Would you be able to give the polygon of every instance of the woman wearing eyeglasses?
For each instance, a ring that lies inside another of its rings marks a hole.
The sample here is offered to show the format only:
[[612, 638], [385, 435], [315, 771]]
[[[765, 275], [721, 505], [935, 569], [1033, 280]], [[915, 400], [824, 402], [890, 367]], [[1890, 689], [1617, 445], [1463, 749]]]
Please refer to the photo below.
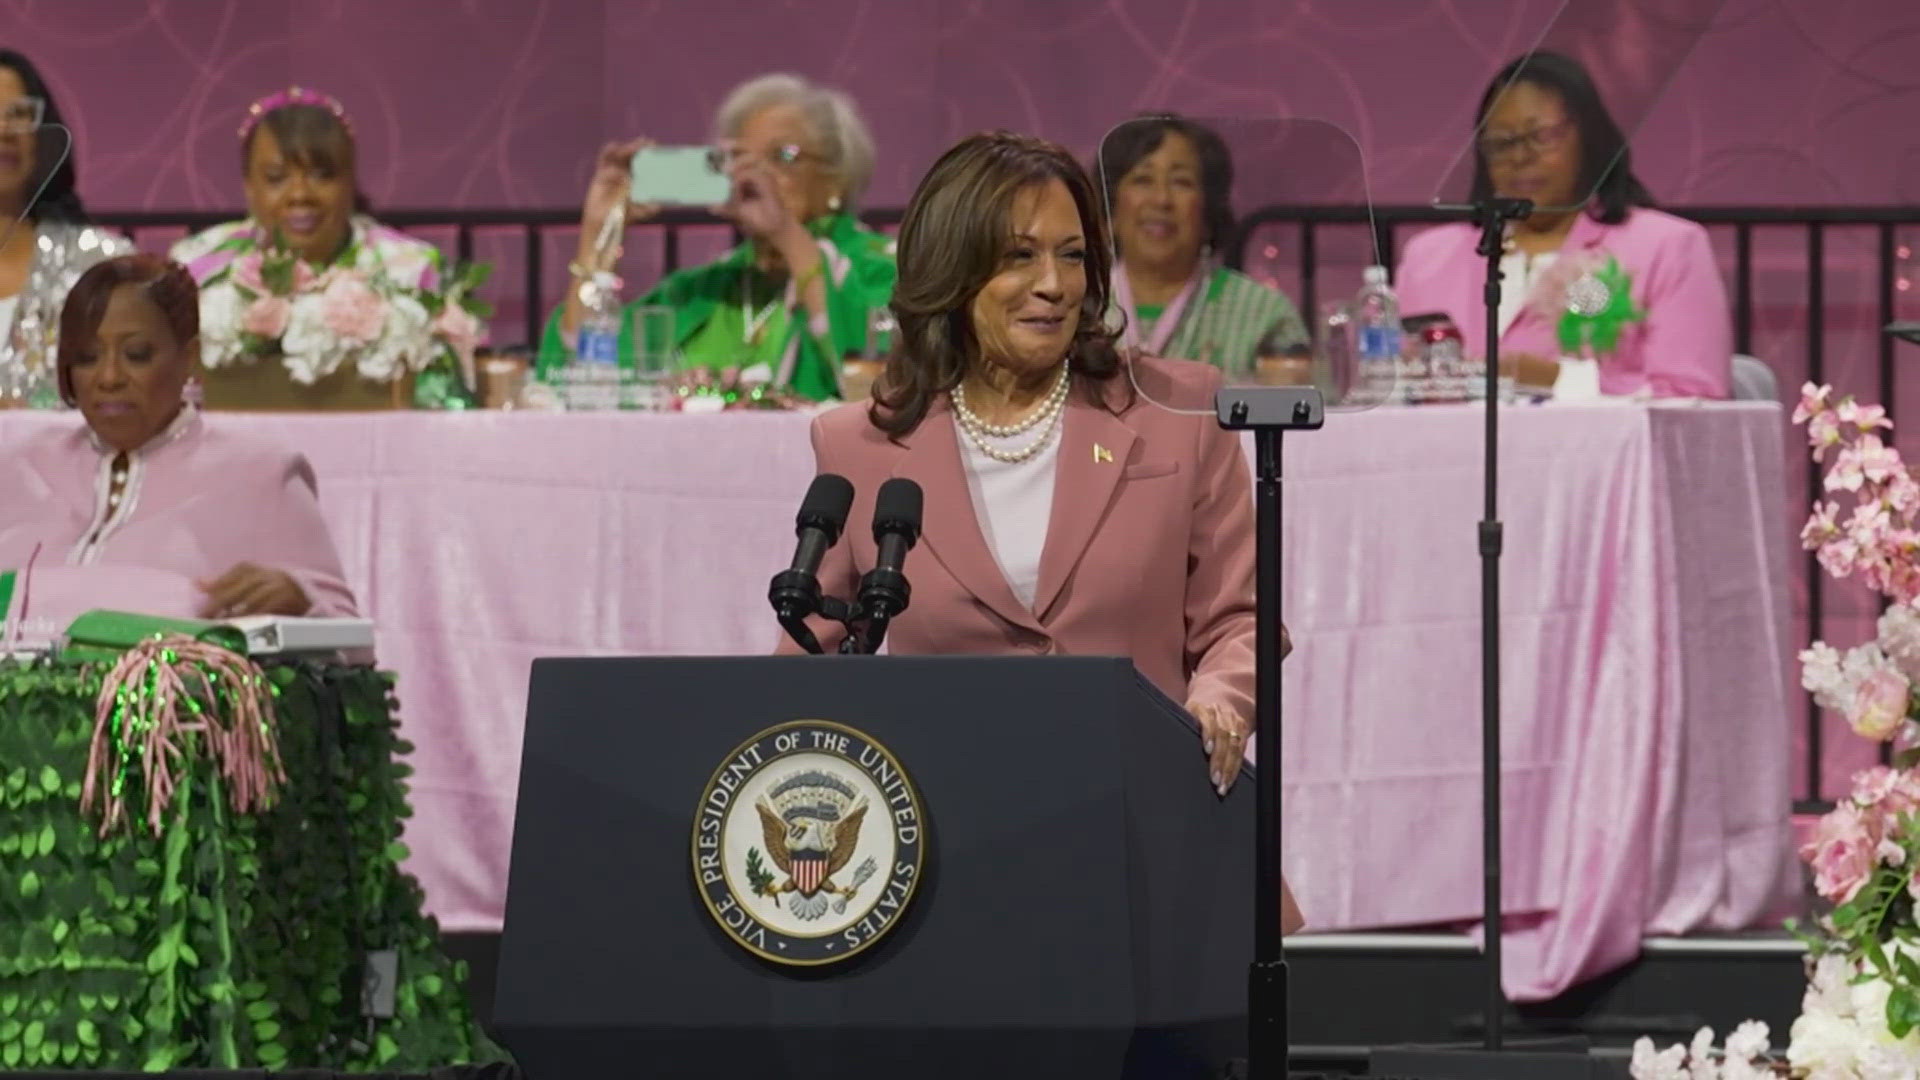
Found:
[[[855, 205], [872, 174], [875, 150], [867, 128], [849, 97], [790, 75], [768, 75], [737, 87], [718, 111], [716, 161], [732, 180], [731, 196], [717, 211], [736, 225], [747, 241], [714, 262], [673, 272], [625, 309], [619, 351], [621, 364], [633, 364], [636, 308], [659, 305], [674, 311], [673, 341], [685, 366], [756, 373], [757, 379], [810, 400], [840, 397], [838, 371], [842, 358], [866, 348], [870, 312], [886, 307], [895, 277], [892, 245], [887, 237], [863, 227], [853, 214]], [[624, 205], [628, 225], [648, 220], [657, 208], [627, 204], [632, 158], [648, 141], [636, 140], [603, 148], [583, 206], [580, 243], [566, 300], [550, 320], [538, 358], [543, 373], [567, 361], [585, 308], [581, 286], [618, 254], [598, 242], [610, 215]]]
[[[1541, 51], [1510, 63], [1494, 77], [1480, 103], [1473, 197], [1525, 198], [1541, 209], [1509, 226], [1501, 264], [1503, 279], [1499, 317], [1502, 366], [1523, 390], [1571, 400], [1601, 396], [1727, 398], [1731, 384], [1732, 332], [1726, 294], [1705, 228], [1652, 208], [1652, 197], [1633, 173], [1624, 135], [1607, 111], [1591, 78], [1578, 61]], [[1470, 353], [1485, 342], [1484, 258], [1477, 253], [1478, 229], [1452, 223], [1426, 232], [1406, 244], [1395, 281], [1403, 314], [1445, 313], [1460, 327]]]
[[121, 236], [90, 225], [77, 190], [74, 161], [59, 111], [44, 80], [30, 62], [17, 52], [0, 48], [0, 407], [27, 405], [57, 407], [59, 400], [54, 370], [59, 314], [67, 292], [86, 269], [107, 258], [132, 251], [132, 245]]

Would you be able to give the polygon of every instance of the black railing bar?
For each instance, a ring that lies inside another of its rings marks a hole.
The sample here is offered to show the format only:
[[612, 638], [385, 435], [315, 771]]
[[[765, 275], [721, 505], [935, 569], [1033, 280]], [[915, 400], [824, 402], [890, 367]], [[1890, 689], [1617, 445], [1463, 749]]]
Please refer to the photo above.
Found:
[[1317, 259], [1317, 235], [1314, 221], [1303, 220], [1299, 223], [1300, 235], [1299, 251], [1300, 263], [1300, 313], [1312, 339], [1319, 327], [1316, 268]]
[[[1706, 224], [1807, 225], [1815, 223], [1833, 225], [1920, 224], [1920, 205], [1868, 206], [1677, 206], [1663, 207], [1673, 214]], [[538, 209], [477, 207], [471, 208], [399, 209], [380, 211], [379, 220], [398, 227], [467, 224], [478, 226], [572, 225], [578, 222], [579, 210], [571, 207]], [[1368, 223], [1374, 215], [1398, 221], [1459, 221], [1460, 215], [1425, 205], [1383, 205], [1370, 208], [1357, 205], [1267, 205], [1251, 211], [1240, 222], [1243, 229], [1270, 222], [1310, 220], [1319, 223]], [[132, 228], [169, 227], [201, 228], [242, 217], [241, 210], [128, 210], [99, 212], [93, 215], [101, 224]], [[723, 224], [726, 220], [696, 209], [669, 209], [646, 223], [663, 226]], [[862, 221], [882, 227], [900, 224], [903, 208], [878, 208], [860, 212]]]
[[525, 245], [525, 313], [526, 343], [537, 352], [542, 343], [542, 319], [547, 307], [543, 295], [543, 252], [545, 233], [538, 227], [529, 223], [524, 229]]
[[1752, 288], [1753, 284], [1752, 227], [1744, 222], [1735, 226], [1734, 332], [1736, 353], [1752, 356], [1753, 318]]
[[[1822, 223], [1808, 223], [1806, 260], [1808, 283], [1807, 335], [1808, 380], [1815, 384], [1824, 383], [1824, 228]], [[1807, 797], [1816, 800], [1823, 799], [1823, 711], [1809, 694], [1807, 701], [1806, 761]], [[1809, 641], [1821, 641], [1824, 619], [1824, 572], [1815, 553], [1809, 552], [1806, 559], [1808, 599]], [[1822, 489], [1822, 467], [1819, 461], [1809, 461], [1808, 484], [1803, 505], [1811, 505]]]

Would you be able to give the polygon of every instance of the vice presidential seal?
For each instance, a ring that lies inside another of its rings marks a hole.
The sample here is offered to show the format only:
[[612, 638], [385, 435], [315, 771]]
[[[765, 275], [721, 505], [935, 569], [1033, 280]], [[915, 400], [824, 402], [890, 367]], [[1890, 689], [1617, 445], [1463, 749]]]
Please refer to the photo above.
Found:
[[741, 745], [720, 765], [702, 793], [693, 829], [692, 856], [696, 883], [708, 910], [733, 941], [765, 959], [791, 965], [830, 965], [860, 953], [897, 927], [922, 875], [926, 826], [917, 790], [901, 765], [884, 747], [856, 729], [828, 721], [800, 720], [768, 728]]

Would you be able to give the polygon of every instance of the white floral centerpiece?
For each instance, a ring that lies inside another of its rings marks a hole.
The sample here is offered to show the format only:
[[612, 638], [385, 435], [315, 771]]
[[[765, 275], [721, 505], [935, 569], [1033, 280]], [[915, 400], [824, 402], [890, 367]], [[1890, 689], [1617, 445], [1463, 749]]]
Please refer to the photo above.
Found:
[[394, 266], [394, 252], [382, 258], [361, 258], [358, 243], [329, 267], [315, 268], [279, 245], [252, 243], [204, 281], [201, 286], [202, 360], [209, 369], [278, 359], [294, 382], [309, 386], [347, 367], [367, 381], [385, 383], [444, 364], [457, 369], [470, 386], [474, 351], [485, 339], [484, 319], [491, 311], [475, 292], [490, 272], [484, 263], [441, 274], [432, 248], [413, 244], [400, 251], [422, 265]]

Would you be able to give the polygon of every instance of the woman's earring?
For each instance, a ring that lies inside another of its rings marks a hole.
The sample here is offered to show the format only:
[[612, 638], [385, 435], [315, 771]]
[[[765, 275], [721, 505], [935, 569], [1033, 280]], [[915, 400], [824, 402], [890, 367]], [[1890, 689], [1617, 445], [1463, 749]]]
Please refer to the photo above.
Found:
[[829, 198], [827, 204], [831, 211], [838, 212], [842, 207], [842, 200], [840, 195], [836, 193]]
[[190, 376], [183, 385], [181, 396], [183, 403], [199, 408], [204, 405], [204, 388], [198, 376]]

